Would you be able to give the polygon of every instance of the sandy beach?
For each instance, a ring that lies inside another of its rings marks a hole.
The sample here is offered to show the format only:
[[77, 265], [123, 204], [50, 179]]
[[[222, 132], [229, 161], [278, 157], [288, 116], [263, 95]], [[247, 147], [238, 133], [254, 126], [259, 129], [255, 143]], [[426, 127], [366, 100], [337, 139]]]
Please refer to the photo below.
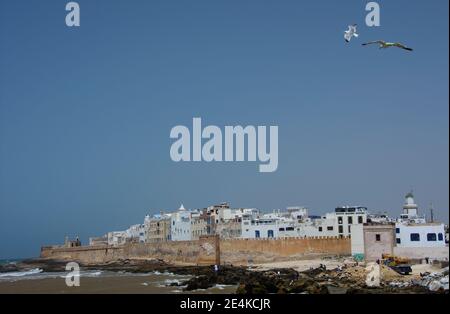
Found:
[[169, 285], [175, 283], [187, 278], [186, 276], [168, 275], [161, 274], [159, 275], [151, 274], [129, 275], [107, 274], [94, 277], [80, 277], [80, 287], [70, 287], [66, 285], [64, 277], [37, 279], [27, 279], [23, 278], [18, 280], [0, 281], [0, 294], [98, 294], [176, 294], [181, 293], [185, 294], [212, 293], [210, 294], [233, 293], [236, 291], [236, 286], [217, 285], [208, 289], [201, 289], [193, 291], [183, 291], [181, 287]]

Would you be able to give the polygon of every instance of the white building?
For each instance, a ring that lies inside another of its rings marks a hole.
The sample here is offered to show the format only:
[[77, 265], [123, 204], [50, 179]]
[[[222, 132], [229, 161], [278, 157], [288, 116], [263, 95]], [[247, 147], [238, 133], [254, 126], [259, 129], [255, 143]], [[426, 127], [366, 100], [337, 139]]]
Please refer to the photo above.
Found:
[[396, 238], [396, 247], [446, 247], [445, 238], [445, 233], [444, 224], [438, 223], [425, 223], [421, 224], [402, 222], [397, 222], [395, 226]]
[[405, 202], [403, 206], [403, 210], [398, 221], [403, 221], [411, 223], [426, 223], [425, 215], [419, 215], [419, 211], [418, 206], [415, 202], [413, 193], [411, 192], [407, 193], [405, 197]]
[[242, 233], [241, 237], [245, 239], [258, 238], [278, 238], [278, 232], [280, 224], [280, 219], [272, 217], [265, 217], [253, 219], [250, 215], [245, 215], [242, 219]]
[[352, 229], [351, 231], [352, 226], [359, 224], [363, 224], [367, 222], [367, 208], [360, 206], [342, 206], [336, 208], [334, 213], [328, 213], [316, 222], [318, 226], [319, 235], [326, 236], [337, 236], [346, 237], [351, 235]]
[[192, 236], [191, 231], [192, 233], [191, 218], [191, 213], [185, 209], [182, 204], [176, 213], [175, 211], [171, 216], [171, 241], [187, 241], [191, 240]]
[[[376, 258], [380, 258], [383, 252], [406, 258], [413, 260], [439, 260], [448, 261], [448, 247], [445, 242], [445, 229], [444, 224], [431, 222], [426, 222], [425, 216], [419, 216], [419, 209], [414, 201], [414, 197], [412, 193], [408, 193], [405, 197], [405, 201], [402, 212], [399, 218], [395, 221], [387, 217], [370, 217], [370, 222], [363, 227], [353, 225], [351, 239], [352, 255], [359, 260], [363, 257], [367, 260]], [[370, 234], [369, 238], [366, 237]]]
[[108, 245], [116, 246], [124, 244], [127, 242], [127, 235], [126, 231], [114, 231], [112, 232], [108, 232], [107, 237]]
[[419, 215], [419, 209], [414, 200], [414, 196], [412, 191], [405, 196], [405, 202], [403, 206], [403, 211], [395, 225], [396, 241], [396, 247], [442, 247], [446, 246], [445, 239], [445, 226], [441, 223], [427, 223], [425, 217]]
[[289, 207], [286, 212], [276, 211], [272, 213], [256, 217], [251, 215], [243, 215], [242, 222], [242, 238], [271, 238], [294, 237], [316, 237], [320, 236], [327, 237], [346, 237], [351, 235], [351, 227], [357, 225], [367, 222], [367, 208], [359, 206], [337, 207], [334, 213], [328, 213], [321, 217], [313, 219], [308, 216], [308, 210], [303, 207]]
[[145, 223], [143, 224], [138, 224], [130, 226], [125, 232], [126, 234], [127, 240], [133, 242], [145, 242]]

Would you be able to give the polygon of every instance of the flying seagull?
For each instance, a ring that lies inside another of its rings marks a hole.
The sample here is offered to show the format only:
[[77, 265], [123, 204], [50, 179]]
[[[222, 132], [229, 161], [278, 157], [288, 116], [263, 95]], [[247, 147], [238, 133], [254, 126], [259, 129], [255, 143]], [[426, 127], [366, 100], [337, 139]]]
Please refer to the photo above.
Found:
[[383, 41], [384, 40], [376, 40], [378, 41], [373, 41], [361, 44], [364, 45], [362, 46], [373, 44], [377, 44], [379, 45], [379, 49], [383, 49], [393, 47], [395, 47], [410, 51], [413, 51], [413, 49], [406, 46], [400, 43], [396, 42], [395, 43]]
[[356, 30], [357, 24], [353, 24], [348, 26], [348, 30], [344, 32], [344, 37], [346, 42], [350, 42], [351, 38], [353, 37], [357, 38], [358, 37], [358, 33], [357, 35]]

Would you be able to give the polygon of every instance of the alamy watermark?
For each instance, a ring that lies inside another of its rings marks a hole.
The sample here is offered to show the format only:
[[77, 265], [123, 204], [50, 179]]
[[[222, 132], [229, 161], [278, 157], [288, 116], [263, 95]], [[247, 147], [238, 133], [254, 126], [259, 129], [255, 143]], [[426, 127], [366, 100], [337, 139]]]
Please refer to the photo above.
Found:
[[[209, 125], [203, 128], [201, 118], [193, 118], [192, 134], [188, 127], [182, 125], [178, 125], [172, 128], [170, 134], [170, 138], [177, 140], [171, 145], [170, 152], [170, 156], [172, 160], [176, 162], [185, 161], [185, 162], [192, 161], [196, 162], [203, 161], [209, 162], [214, 161], [220, 162], [225, 161], [229, 162], [234, 161], [260, 161], [259, 172], [273, 172], [277, 170], [278, 166], [278, 126], [270, 126], [267, 134], [267, 126], [224, 126], [224, 136], [220, 127]], [[244, 155], [247, 150], [247, 156]]]
[[374, 26], [379, 27], [380, 25], [380, 5], [376, 2], [369, 2], [368, 4], [367, 2], [365, 9], [370, 12], [366, 15], [366, 17], [365, 22], [368, 27], [372, 27]]
[[80, 285], [80, 268], [78, 263], [74, 262], [70, 262], [66, 264], [66, 271], [70, 271], [69, 272], [65, 277], [65, 282], [68, 287], [79, 287]]
[[[66, 14], [65, 22], [68, 27], [80, 27], [80, 5], [76, 1], [72, 1], [67, 3], [65, 8], [69, 13]], [[380, 5], [374, 1], [366, 3], [365, 10], [370, 12], [366, 16], [365, 22], [368, 27], [380, 26]]]
[[80, 7], [78, 3], [76, 2], [69, 2], [68, 4], [67, 2], [65, 9], [70, 12], [66, 15], [65, 23], [66, 22], [67, 27], [75, 27], [73, 26], [79, 27], [80, 25]]

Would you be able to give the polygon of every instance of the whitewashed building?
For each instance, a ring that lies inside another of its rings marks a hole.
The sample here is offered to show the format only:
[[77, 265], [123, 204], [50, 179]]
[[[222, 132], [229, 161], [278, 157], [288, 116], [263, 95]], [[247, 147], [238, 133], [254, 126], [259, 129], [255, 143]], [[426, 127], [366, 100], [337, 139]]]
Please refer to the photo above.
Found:
[[352, 226], [359, 224], [363, 224], [367, 222], [367, 208], [360, 206], [342, 206], [336, 208], [334, 213], [328, 213], [320, 218], [322, 219], [315, 221], [318, 229], [319, 235], [324, 236], [337, 236], [346, 237], [351, 235], [352, 229], [351, 231]]
[[107, 237], [108, 246], [109, 245], [116, 246], [124, 244], [127, 242], [127, 235], [126, 231], [111, 231], [113, 232], [108, 232]]
[[420, 224], [412, 223], [400, 222], [395, 224], [396, 240], [396, 247], [446, 247], [445, 238], [444, 224], [438, 223], [426, 223]]
[[271, 238], [294, 237], [346, 237], [351, 235], [351, 227], [357, 225], [361, 225], [367, 222], [367, 208], [359, 206], [346, 206], [336, 208], [334, 213], [328, 213], [322, 217], [314, 218], [309, 218], [307, 208], [301, 207], [290, 207], [284, 212], [278, 211], [260, 216], [244, 215], [242, 219], [242, 238]]
[[145, 242], [145, 224], [137, 224], [131, 226], [125, 231], [126, 235], [127, 241], [134, 242]]
[[182, 204], [179, 209], [171, 215], [171, 241], [188, 241], [192, 239], [191, 213], [185, 209]]
[[395, 225], [396, 241], [396, 247], [442, 247], [446, 246], [445, 239], [445, 227], [443, 223], [426, 222], [425, 216], [419, 215], [419, 210], [418, 206], [415, 202], [413, 193], [411, 192], [405, 196], [405, 202], [403, 206], [403, 211]]

